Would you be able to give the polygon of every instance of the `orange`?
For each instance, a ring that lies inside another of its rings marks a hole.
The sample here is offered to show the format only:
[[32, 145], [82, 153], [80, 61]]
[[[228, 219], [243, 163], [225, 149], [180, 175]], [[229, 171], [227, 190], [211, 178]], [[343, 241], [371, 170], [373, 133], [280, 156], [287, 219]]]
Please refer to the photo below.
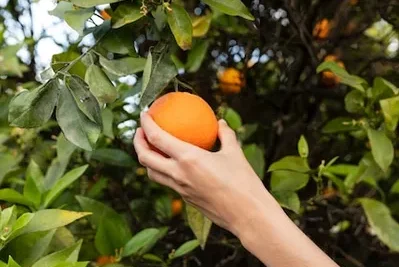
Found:
[[103, 19], [106, 20], [110, 20], [111, 18], [111, 16], [106, 12], [108, 11], [102, 10], [101, 9], [100, 13]]
[[[340, 83], [340, 78], [336, 76], [333, 72], [329, 71], [324, 71], [323, 73], [322, 71], [322, 76], [321, 80], [324, 85], [329, 87], [333, 87]], [[344, 63], [337, 58], [337, 56], [333, 55], [327, 55], [324, 59], [325, 62], [331, 61], [333, 62], [337, 62], [337, 64], [341, 67], [345, 69], [345, 67]]]
[[317, 22], [313, 30], [313, 37], [317, 38], [322, 40], [328, 38], [331, 28], [331, 24], [329, 20], [327, 19], [322, 19], [321, 21]]
[[350, 4], [353, 5], [357, 5], [358, 4], [358, 0], [350, 0]]
[[226, 94], [236, 94], [240, 92], [243, 86], [244, 88], [245, 84], [245, 81], [244, 81], [242, 73], [238, 70], [234, 68], [227, 68], [227, 69], [223, 71], [218, 74], [219, 82], [219, 86], [222, 92]]
[[96, 261], [96, 265], [99, 267], [109, 264], [118, 262], [114, 256], [99, 256]]
[[215, 115], [211, 107], [200, 97], [189, 93], [181, 92], [173, 92], [164, 95], [155, 101], [151, 106], [148, 113], [158, 125], [161, 128], [175, 137], [181, 140], [207, 150], [210, 150], [214, 145], [216, 141], [218, 132], [218, 123]]
[[183, 201], [180, 199], [174, 199], [172, 202], [172, 206], [171, 204], [172, 210], [172, 215], [175, 216], [180, 215], [182, 211], [183, 207]]

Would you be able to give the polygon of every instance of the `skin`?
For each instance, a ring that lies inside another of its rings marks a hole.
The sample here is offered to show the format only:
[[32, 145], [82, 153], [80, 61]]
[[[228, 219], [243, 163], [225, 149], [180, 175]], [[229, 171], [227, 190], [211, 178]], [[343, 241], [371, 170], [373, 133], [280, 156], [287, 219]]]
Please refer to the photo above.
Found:
[[[140, 163], [147, 168], [150, 179], [156, 182], [171, 188], [180, 194], [186, 201], [199, 209], [216, 224], [228, 230], [237, 236], [245, 248], [258, 258], [266, 265], [272, 267], [314, 267], [334, 267], [338, 266], [303, 233], [288, 217], [277, 202], [266, 189], [249, 164], [244, 155], [234, 133], [223, 120], [219, 121], [219, 131], [218, 136], [221, 142], [221, 149], [217, 152], [209, 152], [175, 138], [160, 128], [146, 112], [141, 114], [141, 128], [138, 128], [134, 139], [134, 144]], [[150, 149], [150, 144], [164, 153], [164, 156]]]

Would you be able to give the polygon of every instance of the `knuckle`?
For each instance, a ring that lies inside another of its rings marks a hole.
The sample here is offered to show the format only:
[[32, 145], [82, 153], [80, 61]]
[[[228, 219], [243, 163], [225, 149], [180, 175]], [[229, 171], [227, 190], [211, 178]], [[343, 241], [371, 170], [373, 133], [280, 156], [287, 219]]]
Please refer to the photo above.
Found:
[[148, 162], [148, 160], [146, 156], [144, 154], [140, 154], [139, 156], [138, 154], [138, 159], [140, 164], [144, 166], [146, 166]]
[[195, 154], [191, 152], [183, 154], [179, 160], [181, 164], [187, 165], [190, 166], [194, 164], [197, 159]]
[[148, 141], [153, 144], [157, 144], [160, 140], [160, 138], [159, 134], [155, 133], [150, 133], [152, 134], [148, 134], [147, 137]]

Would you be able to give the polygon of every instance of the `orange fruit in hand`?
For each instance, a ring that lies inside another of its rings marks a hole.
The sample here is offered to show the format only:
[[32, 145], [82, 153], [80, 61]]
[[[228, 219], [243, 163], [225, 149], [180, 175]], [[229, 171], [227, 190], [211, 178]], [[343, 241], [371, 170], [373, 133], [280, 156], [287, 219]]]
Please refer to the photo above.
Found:
[[172, 215], [175, 216], [180, 215], [182, 211], [183, 207], [183, 201], [180, 199], [174, 199], [172, 202]]
[[227, 68], [227, 69], [223, 71], [218, 74], [219, 84], [219, 86], [222, 92], [226, 94], [236, 94], [240, 92], [243, 86], [244, 88], [245, 84], [245, 81], [244, 81], [242, 73], [238, 70], [234, 68]]
[[155, 101], [154, 102], [149, 109], [148, 113], [158, 125], [161, 128], [175, 137], [181, 140], [207, 150], [210, 150], [214, 145], [216, 141], [218, 132], [218, 123], [215, 115], [211, 107], [200, 97], [189, 93], [181, 92], [173, 92], [164, 95]]
[[100, 13], [103, 19], [106, 20], [110, 20], [111, 18], [111, 16], [106, 12], [108, 11], [102, 10], [101, 9]]
[[96, 261], [96, 265], [99, 267], [109, 264], [118, 262], [114, 256], [99, 256]]

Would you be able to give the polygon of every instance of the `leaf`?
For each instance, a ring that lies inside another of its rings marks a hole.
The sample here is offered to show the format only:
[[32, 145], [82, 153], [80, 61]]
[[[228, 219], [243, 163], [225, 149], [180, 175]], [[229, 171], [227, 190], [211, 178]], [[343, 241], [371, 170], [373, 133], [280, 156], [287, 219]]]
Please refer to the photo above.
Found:
[[[66, 65], [65, 62], [70, 62], [74, 60], [80, 56], [80, 53], [74, 50], [73, 51], [73, 47], [70, 47], [67, 51], [59, 54], [53, 55], [52, 60], [52, 66], [55, 72], [56, 72]], [[69, 73], [76, 75], [82, 78], [84, 78], [86, 70], [86, 67], [80, 60], [73, 65], [69, 71]]]
[[83, 35], [83, 31], [85, 27], [85, 22], [92, 16], [94, 12], [94, 8], [87, 8], [83, 9], [67, 10], [64, 14], [64, 18], [68, 25], [79, 33], [79, 35]]
[[323, 127], [322, 132], [325, 134], [329, 134], [341, 132], [355, 131], [361, 129], [361, 127], [357, 125], [355, 125], [354, 120], [350, 118], [339, 117], [330, 121]]
[[131, 156], [124, 151], [119, 149], [105, 148], [94, 150], [91, 156], [92, 159], [97, 160], [106, 164], [123, 167], [130, 167], [135, 166], [135, 163]]
[[392, 186], [390, 190], [390, 193], [393, 194], [399, 194], [399, 180], [397, 180]]
[[192, 18], [193, 33], [193, 37], [201, 37], [205, 36], [208, 32], [210, 28], [212, 19], [212, 14], [213, 13], [209, 12], [204, 16], [196, 17]]
[[272, 194], [281, 206], [285, 208], [293, 211], [298, 214], [299, 214], [300, 208], [300, 201], [298, 196], [297, 193], [290, 191], [271, 191]]
[[345, 164], [336, 164], [338, 165], [334, 165], [327, 168], [327, 171], [337, 175], [345, 176], [358, 171], [358, 167], [357, 165]]
[[264, 176], [265, 168], [265, 162], [263, 152], [256, 144], [251, 144], [243, 147], [243, 152], [246, 158], [252, 167], [259, 178], [263, 180]]
[[364, 112], [365, 105], [364, 100], [364, 95], [362, 92], [355, 90], [350, 91], [345, 97], [345, 108], [349, 113], [360, 114], [363, 112]]
[[211, 221], [199, 211], [194, 207], [188, 204], [186, 204], [186, 210], [187, 218], [189, 225], [200, 244], [201, 248], [204, 249], [212, 224], [212, 221]]
[[281, 171], [274, 171], [271, 176], [271, 187], [272, 191], [296, 191], [306, 186], [309, 180], [309, 175], [307, 174], [291, 171], [283, 170], [279, 170]]
[[102, 125], [94, 122], [83, 113], [75, 101], [72, 94], [67, 88], [62, 88], [60, 98], [57, 107], [56, 114], [57, 120], [66, 138], [71, 142], [77, 146], [90, 151], [92, 150], [101, 132]]
[[170, 220], [172, 217], [172, 202], [171, 198], [167, 195], [160, 195], [155, 201], [154, 206], [157, 219], [162, 222]]
[[71, 0], [71, 2], [75, 5], [82, 7], [93, 7], [99, 5], [114, 3], [122, 1], [123, 0]]
[[167, 10], [167, 20], [170, 27], [177, 43], [181, 49], [186, 50], [190, 49], [192, 45], [192, 24], [191, 19], [189, 15], [186, 11], [184, 7], [173, 3], [169, 6], [171, 10]]
[[47, 209], [45, 210], [41, 210], [34, 213], [33, 212], [33, 216], [26, 226], [18, 233], [15, 235], [18, 236], [24, 234], [35, 232], [52, 230], [53, 229], [67, 225], [73, 222], [91, 214], [87, 212], [79, 212], [69, 211], [57, 209]]
[[147, 228], [149, 229], [145, 229], [138, 233], [129, 240], [124, 247], [122, 255], [122, 257], [128, 257], [132, 255], [143, 255], [141, 254], [148, 252], [143, 250], [145, 248], [149, 245], [155, 242], [159, 239], [159, 234], [160, 230], [155, 228]]
[[174, 259], [181, 257], [189, 253], [194, 250], [198, 247], [200, 246], [200, 244], [198, 240], [193, 240], [185, 242], [183, 245], [182, 245], [173, 253], [171, 258]]
[[16, 206], [12, 206], [10, 207], [5, 209], [1, 211], [0, 222], [0, 229], [4, 229], [7, 226], [15, 224], [15, 223], [17, 219], [17, 208]]
[[308, 144], [306, 139], [302, 134], [301, 136], [298, 143], [298, 154], [303, 158], [307, 158], [309, 154], [309, 149]]
[[223, 13], [233, 16], [239, 16], [249, 20], [254, 20], [254, 16], [250, 13], [246, 6], [240, 1], [242, 0], [204, 0], [203, 2], [207, 4], [214, 9]]
[[373, 82], [373, 86], [371, 89], [371, 94], [374, 101], [377, 101], [382, 99], [389, 98], [395, 95], [399, 94], [399, 90], [395, 85], [384, 79], [380, 77], [376, 77]]
[[142, 260], [143, 259], [148, 261], [157, 262], [163, 263], [163, 261], [159, 256], [152, 254], [146, 254], [142, 256]]
[[98, 227], [104, 219], [105, 220], [112, 219], [114, 223], [114, 227], [118, 226], [120, 232], [126, 233], [122, 237], [127, 238], [126, 243], [131, 237], [131, 233], [130, 228], [128, 224], [122, 215], [118, 214], [116, 211], [102, 203], [82, 196], [75, 196], [83, 210], [93, 213], [91, 214], [93, 215], [88, 218], [92, 225]]
[[368, 129], [367, 134], [368, 132], [368, 139], [369, 137], [372, 153], [372, 154], [376, 162], [381, 168], [384, 172], [387, 172], [389, 167], [393, 161], [394, 155], [394, 149], [391, 140], [386, 136], [384, 132], [371, 129]]
[[140, 6], [136, 4], [123, 2], [119, 5], [113, 13], [112, 20], [112, 28], [119, 28], [127, 24], [133, 23], [143, 17], [144, 15], [141, 11]]
[[397, 127], [399, 120], [399, 96], [395, 97], [394, 97], [382, 100], [380, 102], [381, 109], [383, 113], [386, 126], [391, 131], [395, 131]]
[[[54, 266], [55, 267], [87, 267], [87, 265], [91, 262], [83, 262], [69, 263], [63, 262], [65, 263], [61, 263]], [[117, 265], [113, 266], [115, 267], [125, 267], [122, 265], [123, 266]], [[106, 267], [113, 267], [112, 265], [108, 265], [110, 264], [106, 265]]]
[[19, 162], [21, 159], [21, 157], [17, 157], [9, 153], [4, 153], [0, 152], [0, 184], [2, 184], [4, 177], [11, 171], [17, 167]]
[[367, 198], [358, 199], [364, 210], [369, 223], [371, 227], [381, 241], [391, 249], [392, 251], [399, 252], [399, 224], [393, 219], [389, 209], [385, 204], [376, 200]]
[[301, 158], [296, 156], [287, 156], [274, 163], [269, 167], [268, 172], [279, 170], [290, 170], [296, 172], [305, 173], [310, 171], [310, 169], [307, 163], [306, 159]]
[[8, 263], [8, 265], [6, 266], [11, 267], [22, 267], [16, 262], [15, 262], [11, 256], [9, 256]]
[[4, 188], [6, 189], [0, 189], [0, 200], [1, 200], [12, 203], [23, 205], [30, 207], [32, 207], [34, 206], [32, 202], [21, 194], [13, 189], [9, 188]]
[[224, 114], [224, 118], [231, 129], [232, 128], [233, 130], [237, 130], [242, 126], [242, 122], [241, 117], [235, 110], [231, 108], [227, 108]]
[[109, 52], [113, 53], [127, 55], [125, 54], [136, 55], [136, 52], [134, 46], [132, 34], [130, 29], [121, 28], [119, 29], [114, 29], [108, 32], [102, 40], [100, 41], [99, 46], [103, 48]]
[[54, 10], [48, 12], [50, 15], [55, 16], [56, 16], [62, 20], [64, 20], [64, 15], [66, 11], [70, 11], [74, 8], [72, 3], [67, 2], [63, 1], [60, 1], [56, 6]]
[[113, 60], [109, 60], [103, 57], [100, 57], [100, 63], [105, 70], [114, 75], [119, 76], [124, 76], [134, 74], [143, 71], [145, 66], [146, 60], [145, 58], [141, 58], [127, 57], [119, 59]]
[[40, 168], [34, 160], [31, 160], [28, 166], [26, 173], [26, 181], [24, 186], [23, 195], [33, 203], [36, 208], [38, 208], [41, 202], [41, 197], [43, 189], [43, 182], [44, 178]]
[[245, 124], [237, 130], [237, 134], [240, 141], [243, 142], [250, 138], [257, 130], [258, 128], [258, 124]]
[[340, 83], [347, 85], [363, 93], [365, 93], [365, 89], [364, 85], [367, 85], [367, 82], [363, 79], [359, 77], [354, 75], [350, 75], [346, 70], [342, 68], [335, 62], [330, 61], [326, 61], [319, 65], [317, 69], [317, 73], [319, 73], [325, 71], [330, 71], [334, 73], [340, 79]]
[[177, 71], [172, 61], [171, 61], [169, 53], [167, 53], [167, 46], [161, 43], [156, 46], [152, 51], [150, 51], [147, 59], [143, 75], [143, 83], [140, 102], [140, 107], [143, 108], [151, 103], [165, 88], [173, 78], [177, 75]]
[[97, 250], [101, 255], [110, 255], [114, 254], [116, 250], [120, 250], [128, 241], [131, 237], [130, 229], [125, 228], [126, 223], [121, 216], [108, 216], [104, 220], [99, 223], [95, 237], [94, 243]]
[[86, 170], [88, 166], [89, 165], [85, 165], [74, 169], [70, 171], [66, 174], [60, 179], [59, 179], [51, 189], [46, 195], [43, 204], [43, 208], [45, 208], [49, 206], [63, 191], [80, 177]]
[[58, 80], [53, 79], [45, 84], [31, 91], [23, 91], [15, 96], [11, 101], [9, 108], [9, 121], [11, 125], [26, 128], [32, 128], [41, 126], [49, 120], [52, 114], [58, 98], [59, 87]]
[[108, 137], [112, 139], [114, 139], [113, 126], [113, 122], [114, 118], [112, 110], [111, 110], [108, 108], [102, 110], [103, 129], [103, 134]]
[[190, 52], [189, 51], [187, 62], [185, 66], [187, 72], [192, 73], [197, 72], [201, 66], [207, 54], [208, 50], [210, 44], [208, 40], [198, 40], [194, 45]]
[[85, 80], [89, 85], [91, 91], [100, 103], [111, 103], [115, 101], [118, 95], [117, 91], [115, 87], [101, 68], [94, 64], [89, 66], [86, 73]]
[[44, 257], [31, 266], [34, 267], [39, 267], [56, 266], [59, 264], [68, 262], [69, 264], [73, 266], [71, 263], [76, 263], [78, 258], [79, 253], [82, 243], [82, 241], [78, 241], [77, 243], [72, 246], [60, 251], [51, 254]]

